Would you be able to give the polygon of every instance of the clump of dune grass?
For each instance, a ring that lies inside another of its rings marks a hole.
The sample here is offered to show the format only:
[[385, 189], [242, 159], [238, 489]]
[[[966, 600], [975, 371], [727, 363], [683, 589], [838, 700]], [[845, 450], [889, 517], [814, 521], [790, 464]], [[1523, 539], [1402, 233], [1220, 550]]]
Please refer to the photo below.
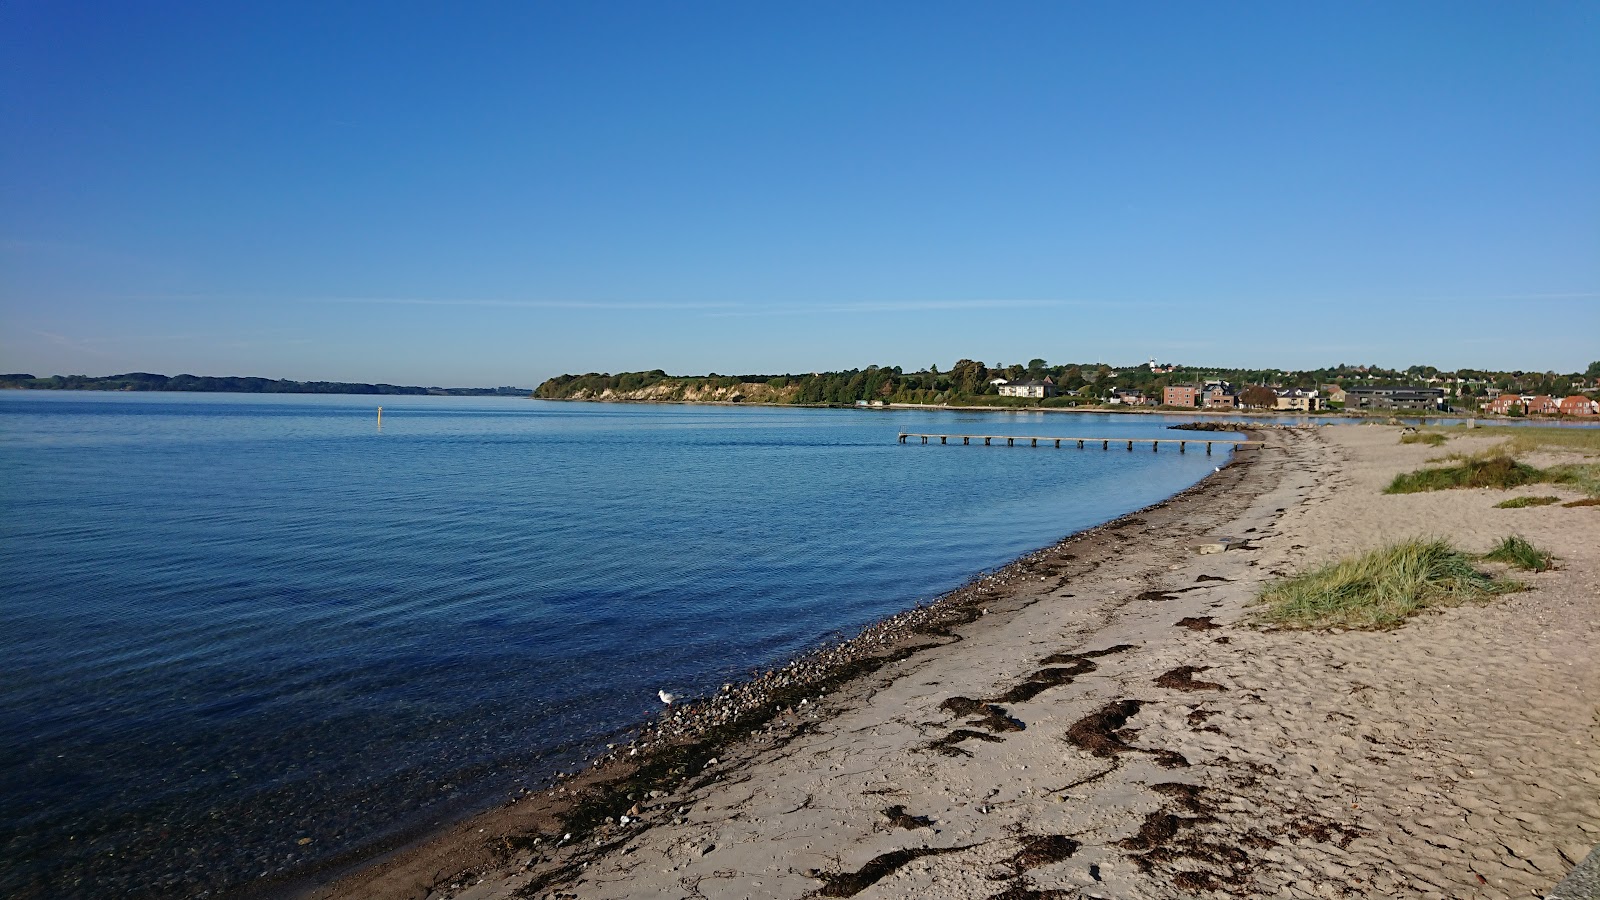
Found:
[[1496, 503], [1494, 508], [1508, 509], [1547, 506], [1559, 502], [1560, 498], [1553, 496], [1526, 496], [1513, 498]]
[[1401, 444], [1424, 444], [1430, 446], [1439, 446], [1445, 443], [1446, 435], [1436, 432], [1414, 432], [1403, 434], [1400, 439]]
[[1543, 470], [1517, 461], [1509, 442], [1473, 454], [1451, 453], [1427, 460], [1431, 464], [1454, 463], [1441, 469], [1425, 469], [1397, 476], [1387, 489], [1385, 493], [1403, 493], [1464, 487], [1507, 487], [1532, 483], [1548, 483], [1568, 485], [1592, 497], [1600, 497], [1600, 463], [1583, 462], [1557, 464]]
[[1254, 616], [1260, 622], [1295, 628], [1318, 628], [1385, 629], [1397, 627], [1420, 610], [1477, 601], [1519, 589], [1516, 583], [1481, 572], [1475, 567], [1473, 558], [1442, 539], [1410, 539], [1354, 556], [1267, 585], [1257, 598], [1261, 607]]
[[1482, 557], [1484, 560], [1505, 563], [1514, 567], [1535, 572], [1544, 571], [1553, 567], [1554, 559], [1553, 555], [1536, 547], [1519, 535], [1510, 535], [1503, 539], [1501, 543]]
[[1550, 482], [1569, 485], [1593, 498], [1600, 497], [1600, 464], [1586, 463], [1573, 463], [1553, 466], [1545, 470]]
[[1435, 468], [1427, 468], [1397, 475], [1384, 492], [1390, 494], [1397, 494], [1458, 488], [1480, 488], [1491, 487], [1503, 489], [1551, 480], [1544, 471], [1503, 454], [1482, 458], [1465, 458], [1454, 465]]

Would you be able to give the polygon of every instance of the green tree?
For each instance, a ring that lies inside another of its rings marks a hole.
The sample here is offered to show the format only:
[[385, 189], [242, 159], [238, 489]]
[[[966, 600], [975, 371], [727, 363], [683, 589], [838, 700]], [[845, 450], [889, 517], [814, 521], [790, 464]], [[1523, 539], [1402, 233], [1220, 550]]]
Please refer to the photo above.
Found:
[[974, 395], [980, 392], [987, 379], [988, 371], [981, 363], [968, 359], [961, 359], [956, 362], [949, 373], [951, 386], [957, 393], [962, 394]]

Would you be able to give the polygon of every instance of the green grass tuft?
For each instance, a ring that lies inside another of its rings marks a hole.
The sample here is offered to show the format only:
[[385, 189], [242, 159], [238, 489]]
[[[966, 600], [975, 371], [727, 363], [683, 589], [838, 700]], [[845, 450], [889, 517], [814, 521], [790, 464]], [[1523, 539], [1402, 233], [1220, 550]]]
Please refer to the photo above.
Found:
[[1512, 535], [1507, 537], [1494, 549], [1482, 557], [1484, 560], [1505, 563], [1517, 568], [1537, 572], [1544, 571], [1553, 567], [1554, 555], [1537, 548], [1519, 535]]
[[1600, 464], [1586, 463], [1575, 463], [1552, 466], [1545, 471], [1550, 482], [1569, 485], [1593, 498], [1600, 497]]
[[1258, 598], [1262, 608], [1255, 614], [1258, 621], [1292, 628], [1326, 628], [1385, 629], [1399, 626], [1406, 618], [1425, 608], [1452, 606], [1520, 589], [1516, 584], [1476, 570], [1473, 558], [1440, 539], [1414, 539], [1396, 543], [1267, 585]]
[[1439, 446], [1445, 443], [1446, 435], [1436, 432], [1415, 432], [1403, 434], [1400, 439], [1401, 444], [1424, 444], [1430, 446]]
[[1523, 426], [1481, 426], [1471, 430], [1458, 426], [1450, 429], [1452, 435], [1482, 437], [1502, 437], [1508, 440], [1498, 448], [1503, 452], [1514, 454], [1540, 450], [1578, 452], [1592, 454], [1600, 453], [1600, 429], [1586, 428]]
[[1497, 455], [1485, 458], [1467, 458], [1451, 466], [1424, 469], [1397, 475], [1386, 489], [1384, 493], [1396, 494], [1459, 488], [1476, 488], [1493, 487], [1502, 489], [1546, 481], [1546, 473], [1535, 467], [1519, 462], [1508, 456]]
[[1558, 503], [1561, 498], [1545, 495], [1547, 496], [1524, 496], [1505, 500], [1495, 504], [1495, 508], [1510, 509], [1545, 506]]

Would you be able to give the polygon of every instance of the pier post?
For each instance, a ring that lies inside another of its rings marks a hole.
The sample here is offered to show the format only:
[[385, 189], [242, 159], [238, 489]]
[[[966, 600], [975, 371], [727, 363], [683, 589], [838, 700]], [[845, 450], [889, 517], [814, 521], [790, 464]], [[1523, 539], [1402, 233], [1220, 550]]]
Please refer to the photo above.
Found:
[[1014, 446], [1014, 438], [1007, 437], [1008, 447]]
[[991, 438], [986, 436], [984, 439], [984, 446], [990, 446]]
[[906, 442], [907, 435], [901, 434], [899, 437], [899, 442], [904, 445]]
[[1037, 438], [1031, 438], [1030, 441], [1030, 446], [1037, 448]]
[[1211, 456], [1212, 450], [1212, 442], [1208, 441], [1206, 443], [1206, 454]]
[[941, 445], [946, 444], [947, 440], [947, 436], [940, 435]]
[[1159, 446], [1160, 440], [1152, 440], [1152, 452], [1157, 452]]
[[1128, 440], [1127, 445], [1127, 449], [1130, 453], [1133, 448], [1132, 446], [1133, 442], [1132, 440]]
[[963, 445], [970, 445], [970, 436], [963, 436]]
[[382, 421], [382, 408], [380, 405], [377, 409], [377, 424], [381, 429]]
[[1107, 451], [1109, 443], [1108, 438], [1107, 440], [1103, 440], [1103, 444], [1102, 449]]
[[923, 435], [921, 439], [921, 443], [925, 446], [928, 442], [928, 435]]
[[1186, 441], [1180, 441], [1179, 446], [1180, 454], [1185, 453]]
[[1077, 446], [1080, 450], [1084, 448], [1084, 441], [1081, 439], [1077, 441]]
[[1055, 442], [1055, 447], [1056, 449], [1060, 449], [1060, 445], [1061, 443], [1060, 439], [1056, 439]]

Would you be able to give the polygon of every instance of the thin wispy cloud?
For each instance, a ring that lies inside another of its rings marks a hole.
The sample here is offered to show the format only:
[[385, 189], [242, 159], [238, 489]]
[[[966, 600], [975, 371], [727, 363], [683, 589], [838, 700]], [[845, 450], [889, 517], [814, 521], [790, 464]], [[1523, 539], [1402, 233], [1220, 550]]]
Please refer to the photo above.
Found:
[[32, 333], [43, 338], [53, 345], [89, 355], [104, 358], [115, 358], [113, 354], [107, 353], [92, 346], [86, 341], [51, 332], [34, 329], [28, 329]]
[[1560, 302], [1600, 300], [1600, 292], [1553, 292], [1486, 295], [1444, 294], [1425, 296], [1404, 296], [1380, 293], [1353, 296], [1294, 298], [1294, 303], [1333, 304], [1382, 304], [1393, 308], [1417, 311], [1426, 311], [1425, 307], [1433, 304], [1450, 303], [1535, 302], [1543, 301]]
[[303, 298], [302, 302], [337, 304], [463, 307], [525, 308], [536, 309], [647, 310], [681, 311], [736, 308], [737, 304], [699, 301], [632, 301], [536, 300], [477, 298], [414, 298], [392, 297], [317, 297]]
[[1600, 292], [1571, 292], [1569, 293], [1537, 293], [1513, 295], [1507, 295], [1489, 298], [1495, 300], [1544, 301], [1577, 300], [1595, 300], [1600, 299]]
[[[761, 304], [752, 302], [631, 300], [609, 301], [542, 299], [534, 300], [479, 298], [330, 297], [305, 298], [303, 302], [375, 305], [597, 310], [626, 310], [697, 311], [708, 317], [754, 317], [923, 312], [1101, 306], [1107, 301], [1080, 299], [998, 299], [990, 298], [930, 300], [866, 301]], [[1119, 307], [1152, 307], [1173, 305], [1164, 303], [1136, 303], [1120, 302]]]
[[[1037, 309], [1057, 307], [1089, 307], [1107, 305], [1107, 301], [1075, 299], [972, 299], [958, 300], [867, 301], [839, 303], [823, 303], [815, 305], [789, 304], [766, 306], [751, 305], [727, 311], [708, 313], [707, 317], [736, 317], [801, 316], [819, 314], [861, 314], [1016, 309]], [[1118, 302], [1120, 308], [1169, 306], [1164, 303]]]

